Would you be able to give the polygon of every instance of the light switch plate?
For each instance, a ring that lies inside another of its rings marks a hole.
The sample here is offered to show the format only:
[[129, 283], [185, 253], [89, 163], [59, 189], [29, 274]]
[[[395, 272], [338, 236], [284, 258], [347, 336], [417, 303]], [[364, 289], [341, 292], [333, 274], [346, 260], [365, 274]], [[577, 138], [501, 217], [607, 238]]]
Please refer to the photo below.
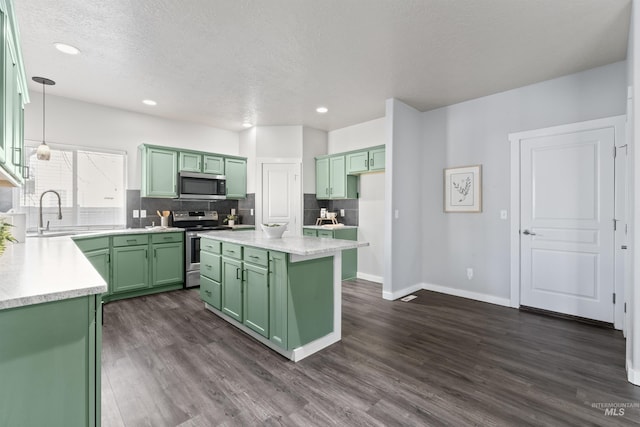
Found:
[[505, 220], [507, 219], [508, 215], [507, 210], [501, 210], [500, 213], [500, 219]]
[[146, 210], [140, 210], [140, 218], [145, 218], [147, 217], [147, 213]]
[[340, 209], [340, 216], [343, 217], [345, 216], [345, 211], [344, 209]]
[[139, 210], [135, 209], [134, 211], [133, 209], [133, 218], [139, 218], [140, 215]]

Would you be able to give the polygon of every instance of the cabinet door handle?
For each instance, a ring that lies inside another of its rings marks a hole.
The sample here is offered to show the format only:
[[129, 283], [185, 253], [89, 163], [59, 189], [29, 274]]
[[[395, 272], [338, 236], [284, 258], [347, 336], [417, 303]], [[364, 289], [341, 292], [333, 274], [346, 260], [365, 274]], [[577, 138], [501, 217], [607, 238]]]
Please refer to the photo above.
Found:
[[245, 277], [245, 272], [248, 271], [243, 269], [242, 272], [241, 276], [241, 280], [244, 282], [246, 280]]
[[207, 162], [205, 162], [204, 165], [204, 170], [207, 170]]
[[[30, 167], [28, 166], [23, 166], [23, 178], [25, 179], [29, 179], [30, 177]], [[26, 170], [26, 175], [25, 173]]]
[[371, 158], [370, 162], [370, 166], [373, 167], [374, 165], [374, 158]]
[[368, 160], [365, 159], [365, 168], [368, 168]]
[[154, 248], [154, 258], [157, 258], [157, 248]]
[[148, 251], [149, 250], [145, 249], [145, 258], [148, 258]]
[[236, 279], [240, 280], [241, 278], [239, 277], [240, 273], [240, 268], [236, 268]]

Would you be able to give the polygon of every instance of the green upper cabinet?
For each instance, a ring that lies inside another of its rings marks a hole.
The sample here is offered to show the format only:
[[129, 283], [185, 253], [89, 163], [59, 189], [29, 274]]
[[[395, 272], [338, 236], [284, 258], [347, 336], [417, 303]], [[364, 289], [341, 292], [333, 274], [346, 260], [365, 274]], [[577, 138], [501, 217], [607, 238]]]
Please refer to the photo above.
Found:
[[385, 169], [385, 147], [383, 146], [346, 154], [347, 174], [360, 174], [375, 171], [381, 171]]
[[[203, 157], [204, 162], [202, 168], [202, 172], [204, 173], [220, 175], [224, 175], [225, 171], [225, 165], [224, 158], [220, 156], [206, 155], [206, 153]], [[246, 166], [245, 167], [245, 177], [246, 175]], [[246, 160], [244, 164], [246, 165]]]
[[220, 175], [224, 175], [224, 157], [219, 156], [194, 152], [181, 151], [179, 154], [179, 171], [190, 172], [196, 172]]
[[188, 152], [184, 152], [182, 150], [179, 154], [179, 171], [190, 172], [201, 172], [202, 155], [198, 153]]
[[25, 73], [19, 46], [18, 32], [11, 1], [0, 1], [0, 154], [0, 180], [8, 181], [13, 185], [19, 186], [23, 184], [27, 169], [24, 163], [24, 106], [28, 101], [28, 93], [26, 89]]
[[142, 197], [153, 197], [174, 198], [178, 197], [177, 180], [178, 154], [175, 150], [146, 146], [142, 146], [142, 178], [141, 193]]
[[329, 166], [329, 158], [316, 159], [316, 195], [317, 199], [327, 199], [330, 197], [329, 190], [330, 183]]
[[369, 168], [369, 171], [381, 171], [385, 169], [385, 162], [386, 158], [385, 153], [385, 147], [377, 148], [369, 151], [369, 160], [368, 164]]
[[370, 170], [368, 166], [369, 162], [369, 153], [365, 151], [363, 152], [352, 153], [346, 155], [347, 171], [348, 175], [349, 174], [366, 172]]
[[246, 198], [247, 178], [247, 164], [246, 159], [234, 158], [224, 158], [224, 167], [226, 178], [227, 198], [232, 199], [241, 199]]
[[357, 198], [357, 177], [346, 175], [346, 160], [345, 156], [330, 156], [316, 159], [316, 199], [346, 199]]

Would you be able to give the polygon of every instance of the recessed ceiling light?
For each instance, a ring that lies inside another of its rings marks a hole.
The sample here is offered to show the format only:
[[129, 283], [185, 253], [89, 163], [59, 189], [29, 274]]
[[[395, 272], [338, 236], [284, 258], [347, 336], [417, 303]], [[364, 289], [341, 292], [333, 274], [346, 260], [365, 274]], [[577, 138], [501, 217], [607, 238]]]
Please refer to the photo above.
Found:
[[145, 105], [154, 106], [158, 105], [157, 104], [157, 102], [152, 100], [147, 99], [142, 101]]
[[323, 114], [327, 113], [328, 112], [328, 108], [326, 107], [318, 107], [316, 110], [318, 113]]
[[252, 123], [248, 122], [244, 122], [242, 125], [243, 127], [248, 128], [252, 127], [253, 125]]
[[79, 49], [73, 46], [67, 44], [61, 43], [54, 43], [54, 46], [60, 51], [67, 54], [72, 55], [76, 55], [80, 53]]

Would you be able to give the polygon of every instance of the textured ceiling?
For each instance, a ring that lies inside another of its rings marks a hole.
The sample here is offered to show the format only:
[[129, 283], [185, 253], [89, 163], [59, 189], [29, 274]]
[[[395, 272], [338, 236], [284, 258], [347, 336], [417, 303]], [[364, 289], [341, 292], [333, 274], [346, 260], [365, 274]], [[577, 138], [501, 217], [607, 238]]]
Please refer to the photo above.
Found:
[[[27, 76], [45, 76], [58, 82], [47, 93], [164, 117], [201, 123], [237, 131], [244, 119], [260, 125], [305, 125], [328, 131], [383, 116], [385, 99], [395, 97], [423, 111], [553, 78], [625, 59], [631, 0], [186, 0], [120, 0], [100, 1], [74, 0], [15, 0]], [[54, 41], [78, 46], [82, 53], [77, 56], [64, 55], [53, 48]], [[329, 107], [329, 113], [321, 116], [314, 111], [319, 104]], [[157, 100], [157, 107], [143, 106], [142, 99]], [[40, 92], [40, 88], [30, 80], [30, 90]]]

